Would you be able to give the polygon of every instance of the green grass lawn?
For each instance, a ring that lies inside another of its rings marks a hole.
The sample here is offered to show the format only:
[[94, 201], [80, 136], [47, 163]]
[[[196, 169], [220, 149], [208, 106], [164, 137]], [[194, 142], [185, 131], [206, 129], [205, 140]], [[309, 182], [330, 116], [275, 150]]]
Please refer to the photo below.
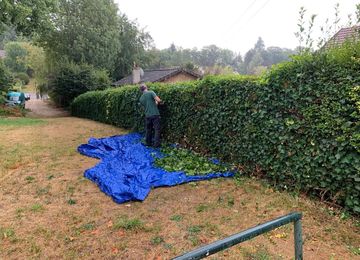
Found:
[[31, 126], [39, 124], [43, 124], [47, 122], [45, 121], [40, 119], [24, 118], [0, 118], [0, 126], [15, 126], [19, 127], [26, 126]]
[[[265, 183], [253, 178], [243, 176], [238, 179], [218, 179], [175, 186], [153, 189], [143, 203], [135, 201], [118, 205], [102, 192], [96, 184], [83, 177], [84, 171], [97, 164], [99, 160], [80, 155], [76, 150], [79, 145], [87, 142], [89, 137], [97, 138], [128, 133], [126, 130], [88, 120], [71, 117], [64, 118], [38, 119], [21, 118], [0, 119], [0, 259], [169, 259], [199, 246], [207, 244], [293, 211], [303, 212], [304, 259], [359, 259], [360, 224], [358, 220], [345, 213], [317, 201], [313, 201], [302, 195], [276, 191]], [[287, 225], [215, 255], [208, 259], [293, 259], [293, 225]], [[181, 166], [193, 170], [194, 165], [209, 166], [207, 161], [203, 161], [183, 151], [178, 151], [178, 157], [185, 158], [192, 163]], [[174, 167], [180, 167], [180, 163], [164, 161]]]

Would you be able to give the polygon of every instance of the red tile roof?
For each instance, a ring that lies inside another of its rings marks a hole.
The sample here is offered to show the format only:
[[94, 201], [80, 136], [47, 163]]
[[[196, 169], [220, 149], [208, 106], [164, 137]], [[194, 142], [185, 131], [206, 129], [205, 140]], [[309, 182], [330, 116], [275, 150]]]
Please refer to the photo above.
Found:
[[338, 46], [342, 45], [345, 41], [350, 40], [358, 40], [360, 37], [360, 26], [352, 26], [354, 27], [349, 27], [340, 29], [325, 45], [324, 47], [326, 48], [331, 47]]

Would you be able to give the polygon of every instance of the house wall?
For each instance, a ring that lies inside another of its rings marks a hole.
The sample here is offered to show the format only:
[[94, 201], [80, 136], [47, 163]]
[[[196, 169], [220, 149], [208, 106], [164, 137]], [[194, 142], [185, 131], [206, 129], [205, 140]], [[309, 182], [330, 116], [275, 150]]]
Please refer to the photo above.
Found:
[[161, 82], [168, 83], [172, 83], [186, 81], [196, 80], [197, 78], [193, 76], [183, 72], [180, 73], [176, 75], [166, 79], [167, 80], [165, 80]]

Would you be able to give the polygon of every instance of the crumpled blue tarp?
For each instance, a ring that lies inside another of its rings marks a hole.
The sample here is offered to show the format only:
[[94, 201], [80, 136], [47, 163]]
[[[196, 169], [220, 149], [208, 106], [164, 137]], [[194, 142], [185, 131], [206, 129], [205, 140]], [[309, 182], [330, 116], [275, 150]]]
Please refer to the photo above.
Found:
[[230, 172], [222, 173], [211, 173], [206, 175], [196, 176], [187, 176], [183, 171], [169, 172], [154, 166], [154, 157], [163, 157], [162, 153], [157, 149], [147, 147], [141, 143], [142, 136], [137, 133], [132, 133], [127, 135], [115, 136], [98, 139], [90, 138], [87, 144], [83, 144], [78, 147], [78, 151], [82, 154], [90, 157], [99, 158], [100, 162], [95, 166], [85, 171], [84, 176], [96, 183], [103, 192], [112, 197], [115, 202], [120, 203], [133, 200], [145, 200], [152, 187], [167, 186], [172, 186], [193, 181], [205, 180], [220, 177], [232, 177], [234, 174]]

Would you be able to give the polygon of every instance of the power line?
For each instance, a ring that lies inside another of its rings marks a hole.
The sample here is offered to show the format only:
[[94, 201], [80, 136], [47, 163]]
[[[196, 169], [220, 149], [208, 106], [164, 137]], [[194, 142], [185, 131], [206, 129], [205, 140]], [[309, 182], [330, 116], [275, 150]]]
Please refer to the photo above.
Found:
[[241, 21], [244, 16], [257, 1], [258, 0], [255, 0], [251, 2], [244, 11], [238, 18], [238, 19], [229, 26], [229, 30], [230, 29], [236, 24], [240, 21]]
[[[230, 37], [229, 33], [233, 26], [240, 21], [244, 16], [257, 1], [258, 0], [253, 0], [244, 11], [237, 21], [230, 26], [228, 28], [224, 33], [223, 31], [223, 36], [228, 39]], [[239, 31], [253, 19], [257, 16], [260, 11], [264, 9], [266, 5], [271, 1], [269, 0], [267, 0], [261, 5], [259, 9], [258, 9], [243, 23], [242, 23], [238, 29]]]
[[256, 17], [257, 14], [271, 1], [269, 0], [268, 0], [253, 14], [246, 22], [246, 23], [250, 21], [255, 17]]
[[[258, 0], [253, 0], [242, 13], [240, 17], [238, 18], [236, 22], [232, 23], [232, 25], [228, 26], [228, 28], [226, 31], [224, 30], [217, 35], [217, 39], [222, 38], [222, 40], [227, 40], [234, 37], [235, 34], [229, 34], [230, 31], [235, 24], [238, 23], [257, 1]], [[237, 31], [236, 35], [238, 35], [240, 30], [242, 30], [244, 27], [246, 25], [253, 19], [267, 6], [270, 1], [271, 0], [266, 0], [246, 21], [241, 24]]]

